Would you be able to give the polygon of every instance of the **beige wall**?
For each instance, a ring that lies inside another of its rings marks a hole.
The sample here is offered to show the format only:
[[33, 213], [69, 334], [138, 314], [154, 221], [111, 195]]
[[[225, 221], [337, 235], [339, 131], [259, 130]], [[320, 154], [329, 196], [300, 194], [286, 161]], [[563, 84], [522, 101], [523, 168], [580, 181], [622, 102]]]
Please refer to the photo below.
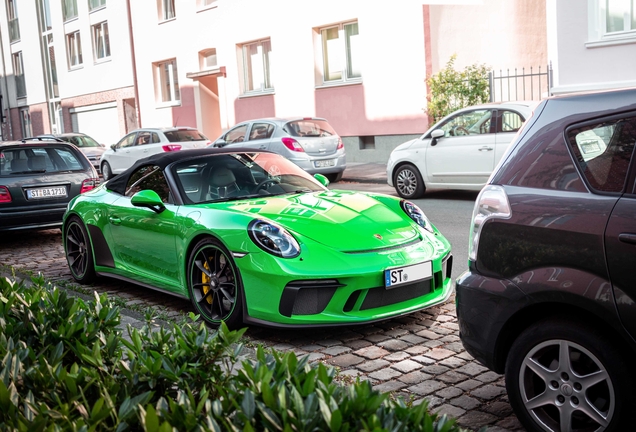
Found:
[[547, 63], [546, 9], [545, 0], [482, 0], [474, 4], [454, 5], [430, 5], [430, 12], [432, 51], [431, 49], [433, 72], [435, 73], [445, 66], [451, 56], [457, 53], [456, 67], [460, 69], [475, 63], [484, 64], [494, 69], [541, 67], [545, 70]]

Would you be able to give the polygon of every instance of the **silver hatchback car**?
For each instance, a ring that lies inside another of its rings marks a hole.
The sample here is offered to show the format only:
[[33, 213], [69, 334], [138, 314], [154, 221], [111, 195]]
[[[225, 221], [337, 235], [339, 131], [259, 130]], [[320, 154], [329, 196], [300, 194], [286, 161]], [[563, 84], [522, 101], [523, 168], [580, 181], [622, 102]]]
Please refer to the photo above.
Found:
[[346, 156], [344, 146], [340, 137], [324, 118], [268, 118], [252, 120], [238, 124], [226, 132], [213, 143], [213, 147], [235, 147], [261, 149], [265, 149], [282, 155], [311, 174], [319, 173], [325, 175], [332, 183], [340, 180], [346, 167]]

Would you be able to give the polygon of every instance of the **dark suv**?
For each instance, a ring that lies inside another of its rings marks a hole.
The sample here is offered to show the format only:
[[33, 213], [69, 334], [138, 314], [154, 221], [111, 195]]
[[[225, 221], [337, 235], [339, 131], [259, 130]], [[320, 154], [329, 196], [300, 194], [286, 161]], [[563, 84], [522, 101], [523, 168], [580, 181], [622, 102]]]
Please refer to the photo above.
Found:
[[509, 399], [519, 419], [528, 430], [566, 431], [631, 430], [636, 426], [634, 362], [636, 355], [636, 276], [636, 212], [636, 160], [634, 153], [636, 138], [636, 89], [573, 95], [547, 99], [537, 106], [478, 197], [474, 208], [469, 247], [469, 269], [457, 281], [457, 311], [462, 342], [469, 353], [492, 370], [505, 375]]

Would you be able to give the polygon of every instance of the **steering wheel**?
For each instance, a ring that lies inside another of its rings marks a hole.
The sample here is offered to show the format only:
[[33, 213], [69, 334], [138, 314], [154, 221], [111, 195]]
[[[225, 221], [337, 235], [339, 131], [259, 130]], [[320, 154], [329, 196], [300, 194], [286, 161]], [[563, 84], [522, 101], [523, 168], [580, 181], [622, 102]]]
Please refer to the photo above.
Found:
[[232, 143], [243, 142], [244, 138], [244, 135], [240, 136], [239, 136], [234, 139], [229, 143]]
[[462, 136], [469, 135], [469, 130], [462, 126], [455, 126], [457, 127], [453, 128], [453, 135], [456, 136]]
[[262, 181], [257, 185], [255, 189], [255, 193], [257, 193], [262, 189], [267, 189], [270, 187], [265, 185], [268, 185], [273, 186], [281, 183], [277, 179], [269, 178]]

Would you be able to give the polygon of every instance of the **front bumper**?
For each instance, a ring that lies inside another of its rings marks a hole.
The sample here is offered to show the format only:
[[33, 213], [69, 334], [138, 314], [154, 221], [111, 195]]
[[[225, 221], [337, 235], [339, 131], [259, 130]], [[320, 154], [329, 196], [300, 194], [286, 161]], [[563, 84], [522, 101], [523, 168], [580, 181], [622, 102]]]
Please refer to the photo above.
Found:
[[[309, 253], [301, 260], [283, 260], [274, 258], [264, 253], [251, 253], [236, 261], [242, 276], [245, 295], [245, 321], [269, 326], [290, 327], [325, 326], [347, 324], [359, 324], [392, 318], [413, 312], [445, 302], [452, 295], [453, 287], [451, 276], [452, 262], [450, 247], [446, 242], [446, 247], [431, 254], [431, 248], [416, 244], [390, 253], [340, 254], [345, 256], [314, 264]], [[389, 290], [384, 287], [384, 270], [393, 267], [418, 263], [431, 260], [433, 273], [432, 278], [414, 283], [408, 283]]]

